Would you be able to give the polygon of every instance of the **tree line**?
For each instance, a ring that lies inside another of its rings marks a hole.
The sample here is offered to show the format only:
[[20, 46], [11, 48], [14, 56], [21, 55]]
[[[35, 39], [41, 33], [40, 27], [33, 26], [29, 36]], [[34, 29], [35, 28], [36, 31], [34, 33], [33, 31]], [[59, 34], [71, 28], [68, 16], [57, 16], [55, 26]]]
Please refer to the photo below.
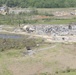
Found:
[[9, 7], [19, 7], [26, 8], [30, 7], [43, 8], [63, 8], [72, 7], [76, 7], [76, 0], [0, 0], [0, 6], [2, 6], [4, 4], [8, 6]]

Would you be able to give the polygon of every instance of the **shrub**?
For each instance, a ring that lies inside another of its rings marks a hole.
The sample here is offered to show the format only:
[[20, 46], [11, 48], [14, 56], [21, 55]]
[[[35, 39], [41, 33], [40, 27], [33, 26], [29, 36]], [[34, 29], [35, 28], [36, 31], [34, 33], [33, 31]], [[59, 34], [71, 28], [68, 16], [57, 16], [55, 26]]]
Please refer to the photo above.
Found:
[[[14, 48], [15, 49], [20, 49], [26, 47], [31, 47], [29, 48], [36, 47], [36, 44], [41, 42], [40, 39], [36, 38], [38, 39], [29, 38], [29, 36], [20, 35], [12, 34], [4, 34], [5, 36], [1, 38], [0, 36], [0, 51], [3, 51]], [[8, 37], [7, 38], [5, 37], [10, 35], [12, 35], [10, 38]], [[15, 35], [16, 37], [17, 38], [14, 37]], [[11, 38], [12, 37], [13, 35], [13, 38]], [[2, 34], [2, 36], [3, 36], [3, 35]], [[19, 37], [20, 37], [20, 38], [19, 39]]]
[[44, 15], [47, 16], [55, 16], [51, 13], [49, 13], [45, 12]]
[[[20, 38], [10, 38], [12, 37], [8, 38], [9, 37], [5, 38], [6, 36], [6, 35], [9, 36], [8, 34], [4, 34], [5, 36], [2, 38], [0, 36], [0, 51], [2, 51], [7, 50], [12, 48], [19, 49], [25, 47], [25, 44], [23, 42], [27, 40], [23, 38], [26, 38], [22, 36], [23, 37], [20, 36]], [[14, 36], [18, 36], [20, 35], [12, 35]]]

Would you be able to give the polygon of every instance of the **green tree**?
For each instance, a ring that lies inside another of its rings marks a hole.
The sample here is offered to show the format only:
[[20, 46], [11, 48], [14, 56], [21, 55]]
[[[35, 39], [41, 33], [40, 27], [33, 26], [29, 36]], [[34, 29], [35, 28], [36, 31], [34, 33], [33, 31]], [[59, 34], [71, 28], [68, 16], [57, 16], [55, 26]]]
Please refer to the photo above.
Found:
[[1, 7], [4, 3], [5, 4], [10, 7], [16, 7], [16, 6], [24, 8], [27, 7], [31, 7], [44, 8], [57, 8], [70, 7], [76, 7], [76, 0], [0, 0], [0, 5]]

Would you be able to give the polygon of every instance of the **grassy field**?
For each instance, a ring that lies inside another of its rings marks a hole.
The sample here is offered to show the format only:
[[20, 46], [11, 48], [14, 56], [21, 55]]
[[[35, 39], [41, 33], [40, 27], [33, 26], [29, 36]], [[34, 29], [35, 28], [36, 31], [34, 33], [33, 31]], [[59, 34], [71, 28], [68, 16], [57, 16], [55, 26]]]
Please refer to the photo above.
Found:
[[[47, 8], [39, 9], [40, 8], [36, 9], [32, 9], [33, 12], [27, 13], [21, 13], [18, 15], [13, 13], [8, 15], [3, 16], [5, 15], [0, 15], [0, 24], [9, 25], [14, 25], [18, 26], [20, 24], [67, 24], [73, 22], [75, 22], [76, 20], [76, 16], [69, 16], [59, 17], [55, 16], [57, 17], [53, 16], [53, 14], [51, 13], [58, 11], [65, 11], [72, 12], [73, 10], [73, 13], [75, 8], [62, 8], [64, 9], [58, 8], [60, 9], [56, 8], [52, 9], [53, 8], [49, 9], [45, 9]], [[47, 18], [44, 18], [45, 17]]]
[[[24, 18], [29, 16], [27, 16], [23, 15], [26, 17], [21, 16], [18, 16], [23, 18], [20, 19], [16, 17], [15, 19], [14, 16], [11, 20], [9, 15], [6, 15], [8, 16], [3, 17], [5, 16], [0, 16], [0, 23], [1, 25], [5, 25], [18, 26], [20, 24], [68, 24], [74, 22], [76, 22], [76, 18], [74, 18], [76, 17], [72, 18], [68, 19], [70, 18], [65, 19], [61, 18], [63, 19], [59, 18], [53, 17], [42, 19], [32, 19], [32, 17], [29, 17], [31, 19], [26, 19]], [[33, 18], [37, 16], [35, 15], [34, 15]]]
[[[48, 46], [53, 47], [51, 46], [56, 45], [52, 48], [50, 48], [46, 50], [44, 50], [37, 52], [33, 55], [29, 56], [28, 54], [26, 55], [25, 55], [22, 53], [26, 51], [26, 49], [13, 50], [13, 49], [7, 51], [1, 52], [0, 53], [0, 75], [76, 75], [76, 63], [75, 65], [76, 57], [76, 46], [75, 46], [76, 44], [65, 44], [57, 43], [55, 44], [49, 44], [43, 45], [43, 49], [44, 48], [48, 47], [46, 46], [50, 47]], [[39, 49], [41, 48], [42, 50], [42, 47], [40, 47], [36, 49], [40, 50]]]
[[[34, 37], [30, 39], [28, 38], [30, 37], [23, 37], [25, 38], [21, 38], [18, 40], [10, 39], [6, 39], [0, 38], [0, 51], [1, 49], [0, 54], [0, 75], [76, 75], [76, 43], [47, 43], [43, 42], [43, 39], [41, 38], [34, 38]], [[59, 8], [51, 9], [46, 9], [42, 8], [44, 9], [37, 9], [38, 13], [34, 12], [35, 13], [20, 13], [19, 15], [11, 14], [3, 16], [4, 15], [0, 15], [0, 25], [9, 25], [13, 26], [12, 30], [10, 31], [14, 31], [13, 30], [15, 25], [15, 28], [17, 25], [17, 27], [22, 24], [35, 24], [33, 25], [38, 24], [68, 24], [72, 22], [76, 22], [76, 16], [61, 17], [57, 17], [52, 15], [51, 12], [58, 11], [70, 11], [74, 9], [75, 8], [66, 8], [60, 9], [62, 8], [57, 9]], [[33, 55], [29, 55], [27, 52], [26, 48], [25, 47], [30, 45], [31, 47], [32, 45], [32, 49], [35, 53]], [[10, 26], [6, 27], [5, 27], [9, 32], [10, 30], [7, 29], [9, 29], [8, 27]], [[7, 34], [1, 32], [0, 34]], [[39, 46], [35, 46], [38, 44], [39, 44]], [[11, 35], [15, 35], [17, 34], [13, 34]], [[9, 34], [8, 32], [7, 36]]]

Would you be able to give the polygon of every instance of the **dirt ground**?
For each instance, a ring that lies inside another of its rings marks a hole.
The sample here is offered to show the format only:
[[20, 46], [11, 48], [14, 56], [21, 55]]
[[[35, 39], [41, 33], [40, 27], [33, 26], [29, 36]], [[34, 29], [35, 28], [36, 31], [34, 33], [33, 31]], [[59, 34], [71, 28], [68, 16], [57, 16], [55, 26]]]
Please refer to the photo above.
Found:
[[[76, 48], [75, 46], [76, 44], [62, 44], [58, 43], [60, 44], [56, 43], [54, 47], [48, 49], [48, 47], [46, 50], [42, 50], [38, 52], [38, 50], [35, 54], [28, 56], [30, 55], [23, 55], [22, 52], [24, 51], [20, 50], [19, 49], [19, 53], [17, 50], [13, 51], [11, 51], [0, 53], [0, 75], [44, 75], [46, 73], [50, 73], [50, 74], [51, 75], [57, 75], [55, 74], [60, 75], [61, 75], [63, 74], [58, 74], [62, 71], [66, 71], [68, 68], [71, 69], [75, 70], [76, 68], [76, 50], [75, 52]], [[76, 75], [76, 70], [75, 73], [74, 75]], [[63, 75], [66, 75], [65, 72]], [[44, 73], [44, 74], [42, 74], [40, 73]], [[49, 74], [47, 74], [45, 75], [49, 75]], [[70, 75], [72, 74], [67, 74]]]

